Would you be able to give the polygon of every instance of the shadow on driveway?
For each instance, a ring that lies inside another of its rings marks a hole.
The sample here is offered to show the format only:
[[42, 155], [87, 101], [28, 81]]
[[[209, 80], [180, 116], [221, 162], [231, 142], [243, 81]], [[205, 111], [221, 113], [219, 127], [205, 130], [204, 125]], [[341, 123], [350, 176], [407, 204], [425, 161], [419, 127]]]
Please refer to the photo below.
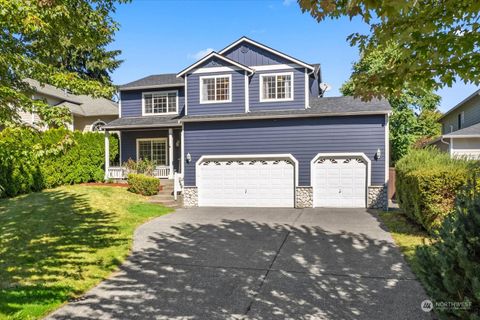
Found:
[[[134, 252], [127, 263], [122, 266], [120, 272], [91, 291], [80, 301], [69, 304], [51, 315], [51, 319], [328, 319], [430, 319], [430, 315], [420, 310], [420, 302], [427, 298], [420, 285], [415, 279], [388, 234], [382, 230], [375, 218], [364, 210], [324, 210], [316, 209], [302, 210], [244, 209], [244, 215], [240, 211], [217, 209], [180, 210], [176, 213], [156, 219], [137, 230]], [[265, 219], [277, 215], [278, 219]]]

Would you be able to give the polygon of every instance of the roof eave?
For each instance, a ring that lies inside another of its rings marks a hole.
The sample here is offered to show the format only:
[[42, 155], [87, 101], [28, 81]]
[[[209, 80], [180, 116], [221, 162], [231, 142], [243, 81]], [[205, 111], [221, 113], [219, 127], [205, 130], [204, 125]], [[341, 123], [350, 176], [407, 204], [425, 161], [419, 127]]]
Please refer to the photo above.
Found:
[[184, 69], [177, 74], [177, 77], [182, 77], [191, 70], [195, 68], [209, 59], [213, 57], [215, 57], [225, 61], [231, 64], [251, 73], [252, 75], [255, 71], [254, 70], [246, 66], [228, 58], [221, 55], [214, 51], [209, 54], [196, 62], [188, 67]]
[[177, 84], [170, 84], [158, 85], [138, 86], [118, 86], [117, 88], [119, 92], [122, 91], [136, 90], [147, 89], [156, 89], [156, 88], [160, 89], [174, 87], [183, 87], [184, 85], [184, 83], [179, 83]]
[[368, 111], [354, 112], [332, 113], [303, 113], [283, 115], [265, 115], [257, 116], [235, 117], [227, 116], [223, 117], [201, 118], [196, 119], [194, 118], [179, 119], [179, 123], [186, 122], [200, 122], [223, 121], [246, 120], [276, 119], [298, 118], [315, 117], [320, 117], [343, 116], [378, 115], [390, 114], [392, 112], [389, 110], [385, 110], [383, 111]]
[[175, 123], [165, 124], [161, 124], [141, 125], [115, 125], [111, 126], [107, 125], [103, 127], [105, 130], [109, 130], [128, 129], [144, 129], [160, 127], [162, 128], [167, 127], [181, 127], [181, 124], [180, 124], [176, 122]]
[[454, 107], [449, 110], [439, 118], [438, 122], [440, 122], [447, 116], [456, 110], [475, 97], [479, 95], [480, 95], [480, 89], [479, 89], [456, 105]]

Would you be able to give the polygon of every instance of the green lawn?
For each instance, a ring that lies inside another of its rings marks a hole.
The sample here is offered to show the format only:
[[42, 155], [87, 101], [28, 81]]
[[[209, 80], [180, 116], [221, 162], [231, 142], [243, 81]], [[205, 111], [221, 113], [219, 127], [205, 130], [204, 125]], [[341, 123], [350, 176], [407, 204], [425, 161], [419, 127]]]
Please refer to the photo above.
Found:
[[127, 256], [131, 247], [133, 232], [135, 228], [151, 218], [165, 214], [173, 210], [158, 205], [146, 203], [144, 197], [131, 193], [120, 187], [96, 187], [79, 185], [62, 187], [9, 199], [0, 200], [0, 319], [31, 319], [39, 318], [58, 307], [69, 299], [78, 296], [108, 276]]
[[393, 210], [386, 212], [380, 212], [380, 218], [389, 230], [397, 246], [399, 247], [413, 271], [417, 273], [418, 268], [415, 253], [415, 248], [420, 245], [424, 244], [428, 244], [432, 241], [427, 232], [407, 218], [400, 210]]

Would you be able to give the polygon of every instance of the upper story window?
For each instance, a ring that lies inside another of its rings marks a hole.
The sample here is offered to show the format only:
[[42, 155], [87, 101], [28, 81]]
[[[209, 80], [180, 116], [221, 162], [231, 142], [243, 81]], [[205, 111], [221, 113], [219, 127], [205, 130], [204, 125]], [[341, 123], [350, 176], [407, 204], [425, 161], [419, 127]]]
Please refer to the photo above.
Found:
[[462, 112], [457, 116], [458, 118], [458, 130], [463, 128], [464, 126], [464, 112]]
[[200, 77], [200, 103], [216, 103], [231, 102], [231, 75], [219, 75], [217, 76], [206, 76]]
[[143, 93], [143, 115], [148, 115], [171, 114], [176, 114], [178, 109], [178, 91], [166, 91], [164, 92], [155, 92]]
[[288, 73], [266, 74], [260, 74], [260, 94], [261, 92], [260, 100], [261, 102], [266, 101], [286, 101], [293, 100], [293, 72]]

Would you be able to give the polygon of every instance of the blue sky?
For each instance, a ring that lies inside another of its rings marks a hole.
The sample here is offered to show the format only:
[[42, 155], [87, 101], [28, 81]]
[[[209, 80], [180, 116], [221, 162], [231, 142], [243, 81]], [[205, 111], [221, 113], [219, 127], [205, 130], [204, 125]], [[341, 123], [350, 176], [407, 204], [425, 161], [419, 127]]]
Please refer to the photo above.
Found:
[[[244, 35], [309, 63], [321, 63], [323, 80], [331, 85], [332, 89], [325, 95], [330, 96], [340, 95], [339, 88], [350, 76], [352, 63], [358, 58], [358, 49], [349, 45], [346, 40], [347, 36], [353, 32], [368, 33], [368, 26], [358, 20], [341, 19], [337, 20], [329, 20], [318, 23], [308, 14], [303, 14], [294, 0], [265, 1], [261, 0], [199, 1], [148, 1], [134, 0], [129, 4], [119, 5], [114, 18], [121, 24], [111, 48], [122, 50], [121, 58], [125, 61], [112, 75], [115, 84], [123, 84], [151, 74], [168, 73], [175, 73], [193, 63], [202, 53], [212, 49], [219, 50]], [[461, 84], [439, 91], [442, 98], [441, 111], [447, 110], [476, 90], [475, 86]]]

